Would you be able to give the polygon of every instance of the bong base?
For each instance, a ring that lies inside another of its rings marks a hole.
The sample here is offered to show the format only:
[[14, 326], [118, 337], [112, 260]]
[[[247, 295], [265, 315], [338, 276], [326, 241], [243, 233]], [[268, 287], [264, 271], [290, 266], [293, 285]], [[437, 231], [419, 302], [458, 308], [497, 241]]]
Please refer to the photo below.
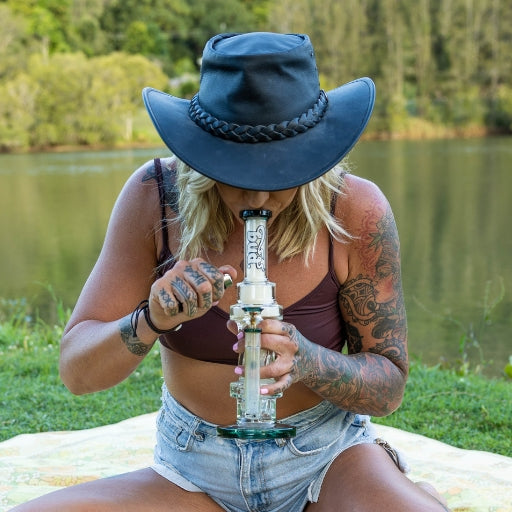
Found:
[[285, 424], [275, 423], [253, 422], [249, 422], [217, 427], [217, 432], [219, 436], [227, 438], [246, 439], [270, 439], [291, 438], [296, 435], [296, 427]]

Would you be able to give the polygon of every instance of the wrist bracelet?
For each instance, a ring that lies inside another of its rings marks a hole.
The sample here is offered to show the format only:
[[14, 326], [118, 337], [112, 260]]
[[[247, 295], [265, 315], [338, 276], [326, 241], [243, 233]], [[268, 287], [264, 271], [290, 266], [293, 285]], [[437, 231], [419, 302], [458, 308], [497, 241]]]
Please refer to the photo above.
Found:
[[130, 321], [132, 330], [134, 336], [137, 336], [137, 330], [139, 318], [139, 314], [143, 311], [146, 322], [151, 330], [158, 334], [165, 334], [176, 331], [180, 329], [182, 324], [180, 324], [176, 327], [169, 329], [162, 330], [156, 327], [153, 323], [150, 318], [149, 309], [149, 299], [144, 299], [146, 300], [141, 301], [132, 313]]

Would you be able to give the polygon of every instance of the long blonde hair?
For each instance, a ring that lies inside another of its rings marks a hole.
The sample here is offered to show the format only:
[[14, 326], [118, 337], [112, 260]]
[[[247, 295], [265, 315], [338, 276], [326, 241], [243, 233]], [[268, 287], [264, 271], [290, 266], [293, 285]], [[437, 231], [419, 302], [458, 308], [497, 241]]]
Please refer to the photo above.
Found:
[[[349, 240], [351, 236], [331, 213], [331, 205], [334, 198], [343, 193], [345, 175], [347, 171], [345, 164], [341, 163], [320, 177], [300, 187], [290, 205], [282, 211], [272, 224], [269, 231], [269, 249], [275, 251], [280, 261], [303, 253], [306, 264], [314, 249], [318, 233], [325, 225], [333, 238], [340, 241]], [[235, 225], [234, 216], [224, 203], [215, 187], [215, 181], [202, 175], [180, 160], [177, 160], [176, 184], [178, 191], [178, 215], [176, 219], [180, 226], [181, 236], [179, 248], [176, 255], [177, 259], [190, 259], [200, 256], [205, 249], [212, 249], [222, 254], [226, 242]]]

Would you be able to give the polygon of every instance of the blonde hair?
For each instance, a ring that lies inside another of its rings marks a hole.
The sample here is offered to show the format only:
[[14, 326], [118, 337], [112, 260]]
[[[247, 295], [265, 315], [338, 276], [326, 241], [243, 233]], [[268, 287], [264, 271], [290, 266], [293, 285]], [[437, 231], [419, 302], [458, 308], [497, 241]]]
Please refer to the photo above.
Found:
[[[344, 176], [348, 170], [342, 162], [317, 179], [300, 187], [290, 205], [281, 212], [269, 229], [269, 250], [274, 250], [281, 261], [303, 253], [306, 263], [314, 250], [318, 233], [325, 225], [333, 238], [340, 241], [351, 239], [350, 235], [331, 213], [331, 205], [334, 198], [343, 193]], [[200, 256], [207, 248], [222, 253], [226, 242], [235, 225], [234, 216], [223, 201], [215, 187], [215, 181], [202, 175], [180, 160], [177, 160], [177, 169], [176, 184], [178, 191], [178, 215], [176, 219], [180, 226], [181, 236], [179, 248], [176, 255], [177, 259], [190, 259]]]

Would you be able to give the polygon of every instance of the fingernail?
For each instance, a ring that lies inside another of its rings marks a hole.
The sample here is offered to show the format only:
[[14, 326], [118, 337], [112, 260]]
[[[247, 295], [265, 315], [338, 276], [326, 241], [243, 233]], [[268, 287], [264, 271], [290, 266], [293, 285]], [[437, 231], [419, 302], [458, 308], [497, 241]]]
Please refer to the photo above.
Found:
[[238, 349], [238, 342], [234, 344], [232, 348], [234, 352], [235, 350], [235, 353]]
[[236, 375], [242, 375], [243, 373], [243, 369], [237, 366], [234, 371]]
[[240, 341], [242, 338], [243, 340], [244, 334], [243, 330], [242, 332], [241, 330], [239, 333], [238, 331], [237, 338]]
[[269, 390], [266, 388], [261, 388], [260, 390], [260, 394], [265, 395], [269, 393]]

